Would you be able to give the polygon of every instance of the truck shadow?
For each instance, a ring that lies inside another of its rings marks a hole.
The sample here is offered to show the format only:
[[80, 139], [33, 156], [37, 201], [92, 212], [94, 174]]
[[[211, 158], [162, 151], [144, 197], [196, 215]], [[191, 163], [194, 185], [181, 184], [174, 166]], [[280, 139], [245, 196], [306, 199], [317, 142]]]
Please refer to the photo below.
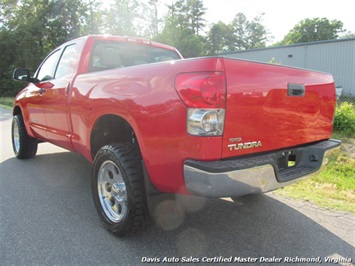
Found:
[[[33, 262], [73, 265], [99, 265], [140, 264], [143, 257], [154, 258], [174, 257], [179, 259], [191, 256], [200, 260], [204, 257], [279, 257], [324, 258], [335, 254], [354, 259], [354, 247], [298, 211], [267, 195], [243, 198], [235, 202], [218, 199], [208, 199], [196, 197], [174, 196], [161, 196], [154, 199], [153, 226], [142, 234], [123, 238], [117, 238], [104, 229], [99, 220], [91, 196], [91, 165], [81, 156], [67, 152], [39, 155], [30, 160], [8, 159], [0, 164], [1, 174], [1, 210], [3, 219], [3, 243], [6, 243], [3, 251], [5, 263], [18, 264], [30, 260], [25, 254], [31, 253]], [[11, 247], [16, 245], [16, 250]]]

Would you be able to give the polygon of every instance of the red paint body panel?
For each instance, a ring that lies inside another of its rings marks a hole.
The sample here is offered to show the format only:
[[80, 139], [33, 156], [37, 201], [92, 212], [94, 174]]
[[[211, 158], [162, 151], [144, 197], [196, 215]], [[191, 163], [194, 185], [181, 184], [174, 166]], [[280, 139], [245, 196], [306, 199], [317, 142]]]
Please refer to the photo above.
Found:
[[[280, 66], [244, 61], [226, 59], [225, 64], [227, 72], [227, 101], [225, 131], [223, 145], [223, 158], [251, 153], [275, 150], [283, 148], [296, 146], [330, 138], [332, 133], [332, 123], [336, 101], [334, 81], [330, 74]], [[262, 146], [249, 149], [230, 150], [227, 145], [234, 142], [229, 139], [238, 139], [237, 143], [261, 141]], [[305, 96], [289, 96], [287, 90], [288, 83], [305, 84]]]
[[[165, 192], [189, 194], [184, 184], [183, 165], [185, 160], [190, 159], [209, 161], [289, 147], [330, 138], [332, 129], [332, 122], [335, 105], [335, 89], [331, 75], [303, 70], [217, 57], [182, 60], [142, 65], [98, 72], [87, 73], [91, 50], [96, 40], [129, 41], [124, 37], [116, 37], [92, 36], [79, 39], [78, 62], [75, 75], [65, 77], [45, 89], [49, 92], [44, 98], [37, 93], [40, 86], [48, 86], [48, 83], [30, 84], [17, 96], [16, 105], [21, 108], [28, 132], [32, 136], [55, 144], [84, 155], [89, 161], [93, 161], [90, 148], [91, 134], [96, 123], [101, 117], [109, 114], [121, 117], [129, 123], [135, 132], [147, 171], [153, 185], [159, 190]], [[177, 75], [184, 72], [224, 72], [226, 79], [227, 93], [224, 135], [217, 137], [200, 137], [189, 135], [186, 128], [187, 108], [179, 96], [175, 88], [175, 80]], [[303, 83], [306, 87], [305, 97], [287, 97], [287, 83]], [[229, 139], [238, 139], [242, 142], [261, 141], [262, 146], [248, 149], [232, 150], [227, 146], [234, 142]], [[173, 47], [151, 42], [150, 45], [174, 51]], [[145, 42], [139, 38], [137, 42]]]
[[222, 137], [214, 137], [204, 138], [188, 135], [186, 128], [186, 108], [175, 90], [175, 73], [195, 71], [203, 71], [222, 70], [221, 58], [210, 58], [208, 59], [197, 59], [168, 62], [146, 65], [87, 74], [78, 75], [75, 81], [70, 102], [70, 106], [73, 125], [73, 141], [74, 149], [90, 159], [89, 143], [91, 131], [97, 120], [102, 116], [109, 114], [120, 116], [130, 123], [135, 132], [147, 170], [153, 184], [160, 190], [168, 192], [175, 192], [186, 193], [183, 176], [183, 162], [188, 159], [217, 160], [221, 158]]

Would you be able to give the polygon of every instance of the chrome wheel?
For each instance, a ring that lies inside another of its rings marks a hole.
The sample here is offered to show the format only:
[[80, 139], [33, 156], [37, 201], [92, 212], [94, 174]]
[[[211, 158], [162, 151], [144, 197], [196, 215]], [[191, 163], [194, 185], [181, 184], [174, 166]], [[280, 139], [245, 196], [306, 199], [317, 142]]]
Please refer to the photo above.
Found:
[[126, 185], [123, 179], [122, 174], [117, 165], [113, 162], [108, 160], [103, 163], [100, 168], [98, 174], [98, 180], [97, 184], [100, 203], [105, 214], [110, 221], [116, 223], [122, 221], [126, 216], [128, 211], [127, 194]]
[[20, 159], [26, 159], [31, 158], [35, 156], [37, 151], [38, 143], [37, 139], [30, 137], [27, 133], [23, 118], [21, 115], [14, 115], [11, 128], [11, 137], [13, 149], [14, 152], [16, 157]]
[[12, 135], [13, 139], [13, 145], [15, 153], [18, 154], [20, 150], [20, 140], [19, 127], [17, 122], [16, 120], [13, 124], [13, 132], [12, 130], [13, 137]]
[[103, 146], [96, 154], [94, 159], [92, 181], [92, 186], [93, 198], [96, 209], [104, 226], [115, 235], [120, 237], [145, 230], [150, 225], [150, 218], [147, 203], [142, 165], [142, 159], [139, 148], [136, 144], [128, 143], [118, 143]]

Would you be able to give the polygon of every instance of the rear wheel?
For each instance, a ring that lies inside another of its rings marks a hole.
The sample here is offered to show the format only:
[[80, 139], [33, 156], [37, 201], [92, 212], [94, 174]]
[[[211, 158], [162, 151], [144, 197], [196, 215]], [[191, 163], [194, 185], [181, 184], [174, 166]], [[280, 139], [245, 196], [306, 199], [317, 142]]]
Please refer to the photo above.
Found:
[[16, 115], [13, 117], [12, 126], [12, 143], [14, 152], [17, 158], [21, 159], [25, 159], [34, 157], [36, 154], [38, 146], [38, 143], [37, 139], [33, 138], [28, 135], [23, 121], [23, 117], [20, 115]]
[[134, 144], [127, 143], [125, 144], [113, 144], [104, 146], [100, 149], [95, 157], [94, 161], [92, 181], [92, 189], [95, 206], [102, 221], [106, 228], [114, 234], [120, 236], [145, 230], [148, 226], [150, 221], [144, 185], [143, 173], [141, 163], [141, 156], [138, 147]]

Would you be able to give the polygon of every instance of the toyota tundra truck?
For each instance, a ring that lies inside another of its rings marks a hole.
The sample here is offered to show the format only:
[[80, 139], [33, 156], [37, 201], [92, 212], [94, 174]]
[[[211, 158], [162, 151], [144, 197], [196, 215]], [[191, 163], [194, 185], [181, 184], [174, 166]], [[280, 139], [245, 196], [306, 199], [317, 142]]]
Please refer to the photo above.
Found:
[[32, 76], [28, 69], [21, 68], [15, 69], [13, 79], [28, 83], [17, 96], [13, 107], [12, 139], [13, 149], [17, 158], [24, 159], [35, 157], [39, 143], [48, 142], [82, 155], [92, 163], [92, 193], [97, 212], [106, 228], [118, 237], [144, 230], [149, 225], [150, 217], [146, 199], [157, 193], [176, 193], [209, 197], [229, 197], [236, 198], [246, 195], [271, 191], [298, 181], [316, 172], [339, 153], [340, 141], [331, 139], [336, 97], [332, 75], [308, 70], [228, 58], [219, 56], [184, 59], [174, 47], [139, 38], [114, 36], [86, 36], [67, 42], [51, 52]]

